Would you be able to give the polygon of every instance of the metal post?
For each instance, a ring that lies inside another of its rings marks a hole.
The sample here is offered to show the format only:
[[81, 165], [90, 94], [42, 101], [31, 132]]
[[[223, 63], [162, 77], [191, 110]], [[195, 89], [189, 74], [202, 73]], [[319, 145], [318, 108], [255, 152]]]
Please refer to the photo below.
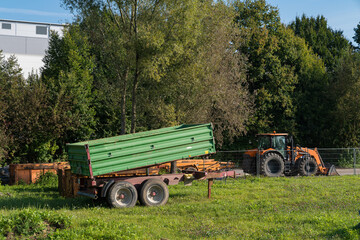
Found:
[[354, 160], [353, 163], [354, 171], [354, 175], [356, 175], [356, 150], [354, 147], [353, 151], [353, 155], [354, 159], [352, 160]]

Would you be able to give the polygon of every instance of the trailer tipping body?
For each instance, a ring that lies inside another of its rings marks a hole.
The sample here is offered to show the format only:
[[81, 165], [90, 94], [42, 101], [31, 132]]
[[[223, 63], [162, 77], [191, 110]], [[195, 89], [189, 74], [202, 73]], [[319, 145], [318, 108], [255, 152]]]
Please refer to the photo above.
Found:
[[184, 125], [137, 133], [75, 143], [67, 144], [67, 150], [72, 173], [92, 178], [96, 176], [121, 171], [155, 165], [182, 159], [215, 153], [215, 143], [212, 128], [212, 123], [206, 124]]

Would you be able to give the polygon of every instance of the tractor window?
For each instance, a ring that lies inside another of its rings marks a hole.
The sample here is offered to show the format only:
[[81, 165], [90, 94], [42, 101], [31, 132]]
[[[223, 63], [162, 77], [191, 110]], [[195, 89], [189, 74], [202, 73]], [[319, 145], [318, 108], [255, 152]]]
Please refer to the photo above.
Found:
[[269, 149], [271, 146], [270, 137], [268, 136], [261, 136], [259, 139], [259, 149]]
[[273, 148], [279, 151], [284, 155], [286, 147], [286, 141], [285, 136], [276, 136], [272, 138], [273, 142], [272, 143]]

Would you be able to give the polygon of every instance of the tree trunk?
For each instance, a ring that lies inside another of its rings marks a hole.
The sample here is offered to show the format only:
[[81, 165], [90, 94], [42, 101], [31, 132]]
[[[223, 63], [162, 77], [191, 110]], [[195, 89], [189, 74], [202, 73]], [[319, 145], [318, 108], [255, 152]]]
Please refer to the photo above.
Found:
[[132, 110], [131, 127], [131, 133], [135, 133], [136, 127], [136, 100], [137, 100], [136, 96], [137, 92], [138, 80], [139, 75], [138, 72], [138, 60], [139, 58], [137, 53], [136, 55], [136, 61], [135, 72], [133, 85], [132, 94]]
[[135, 0], [134, 4], [133, 13], [133, 21], [135, 40], [135, 46], [134, 44], [135, 50], [135, 69], [133, 85], [132, 92], [132, 104], [131, 123], [131, 133], [135, 133], [136, 127], [136, 105], [137, 95], [136, 97], [137, 92], [139, 73], [139, 53], [137, 45], [138, 41], [137, 30], [137, 0]]
[[123, 81], [121, 101], [121, 115], [120, 119], [121, 123], [121, 130], [120, 134], [122, 135], [126, 133], [126, 101], [127, 87], [128, 69], [128, 67], [124, 72], [122, 81]]

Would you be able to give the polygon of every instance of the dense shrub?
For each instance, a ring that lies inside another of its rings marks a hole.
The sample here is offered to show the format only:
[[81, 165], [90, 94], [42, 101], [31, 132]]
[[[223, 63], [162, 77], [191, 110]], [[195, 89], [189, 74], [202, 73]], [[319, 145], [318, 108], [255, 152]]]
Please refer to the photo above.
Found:
[[17, 211], [12, 214], [8, 216], [0, 216], [0, 238], [3, 237], [10, 239], [14, 238], [15, 239], [21, 237], [25, 239], [32, 238], [36, 239], [43, 238], [52, 233], [57, 229], [64, 229], [70, 226], [71, 220], [70, 216], [65, 216], [64, 214], [54, 213], [48, 210], [46, 211], [41, 211], [33, 209], [26, 209]]

